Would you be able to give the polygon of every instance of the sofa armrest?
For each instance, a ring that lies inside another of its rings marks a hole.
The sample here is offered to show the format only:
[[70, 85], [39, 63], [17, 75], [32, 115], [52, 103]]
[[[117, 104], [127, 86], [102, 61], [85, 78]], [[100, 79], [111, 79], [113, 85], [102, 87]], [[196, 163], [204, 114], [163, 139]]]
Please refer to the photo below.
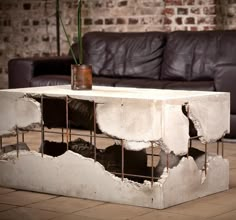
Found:
[[16, 58], [9, 60], [8, 65], [8, 74], [9, 88], [18, 88], [27, 87], [31, 86], [31, 80], [35, 77], [43, 75], [70, 75], [70, 70], [71, 66], [74, 62], [72, 57], [70, 56], [60, 56], [62, 57], [57, 57], [25, 58]]

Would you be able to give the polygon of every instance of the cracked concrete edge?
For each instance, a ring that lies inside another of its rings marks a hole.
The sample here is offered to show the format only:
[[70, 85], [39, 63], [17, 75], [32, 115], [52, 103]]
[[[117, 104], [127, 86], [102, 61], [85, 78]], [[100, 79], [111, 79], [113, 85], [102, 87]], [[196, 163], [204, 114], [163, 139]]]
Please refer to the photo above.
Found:
[[90, 158], [86, 158], [69, 150], [64, 154], [55, 158], [48, 156], [41, 157], [40, 153], [28, 151], [20, 151], [19, 159], [16, 156], [16, 150], [5, 155], [5, 160], [0, 160], [0, 185], [3, 186], [46, 193], [98, 200], [146, 207], [161, 209], [197, 198], [228, 189], [229, 181], [229, 165], [227, 160], [219, 156], [212, 157], [209, 161], [207, 175], [202, 183], [202, 178], [205, 173], [199, 170], [194, 161], [191, 157], [182, 159], [178, 166], [171, 169], [159, 181], [154, 183], [152, 188], [150, 181], [146, 181], [142, 184], [131, 181], [125, 178], [124, 181], [105, 170], [103, 166], [99, 163]]
[[7, 136], [14, 135], [16, 134], [16, 130], [17, 128], [27, 130], [36, 127], [40, 126], [41, 122], [41, 114], [40, 103], [38, 103], [35, 99], [25, 96], [25, 94], [17, 93], [0, 93], [1, 106], [0, 113], [0, 136]]

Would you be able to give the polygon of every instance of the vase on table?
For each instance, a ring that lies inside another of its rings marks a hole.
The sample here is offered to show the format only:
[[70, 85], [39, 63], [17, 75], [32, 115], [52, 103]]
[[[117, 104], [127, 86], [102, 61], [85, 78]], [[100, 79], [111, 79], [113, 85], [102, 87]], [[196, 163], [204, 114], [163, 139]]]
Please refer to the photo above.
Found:
[[71, 67], [71, 89], [74, 90], [91, 90], [92, 88], [92, 68], [90, 65], [80, 64], [72, 64]]

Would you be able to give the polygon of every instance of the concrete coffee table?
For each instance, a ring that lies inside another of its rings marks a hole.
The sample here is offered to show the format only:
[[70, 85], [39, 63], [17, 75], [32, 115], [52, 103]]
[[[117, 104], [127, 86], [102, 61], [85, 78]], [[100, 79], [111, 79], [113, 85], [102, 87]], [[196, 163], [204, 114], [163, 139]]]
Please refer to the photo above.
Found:
[[[164, 90], [93, 86], [92, 90], [77, 91], [71, 90], [70, 85], [59, 86], [41, 87], [4, 90], [0, 91], [0, 98], [2, 105], [0, 112], [0, 133], [2, 137], [13, 134], [19, 130], [43, 125], [41, 107], [33, 98], [40, 98], [42, 104], [44, 97], [57, 98], [64, 98], [67, 103], [69, 99], [87, 100], [94, 103], [95, 121], [104, 133], [121, 141], [123, 148], [134, 150], [139, 150], [151, 147], [160, 147], [168, 154], [172, 152], [176, 155], [184, 155], [188, 153], [189, 131], [189, 119], [191, 119], [198, 133], [200, 141], [204, 144], [215, 142], [221, 139], [229, 131], [230, 123], [230, 93], [213, 92]], [[35, 191], [113, 202], [161, 209], [207, 195], [229, 189], [229, 165], [227, 160], [218, 155], [205, 156], [205, 169], [199, 169], [192, 157], [184, 157], [176, 167], [166, 170], [158, 180], [154, 179], [153, 173], [150, 181], [146, 180], [144, 184], [133, 182], [125, 178], [123, 172], [122, 178], [117, 177], [105, 170], [101, 164], [90, 158], [86, 158], [78, 154], [68, 151], [61, 156], [55, 158], [48, 156], [41, 157], [37, 152], [14, 151], [7, 154], [2, 158], [17, 158], [13, 160], [0, 160], [0, 185], [10, 187]], [[182, 107], [186, 108], [187, 116], [183, 114]], [[71, 167], [76, 167], [72, 172]], [[21, 169], [25, 171], [20, 174]]]

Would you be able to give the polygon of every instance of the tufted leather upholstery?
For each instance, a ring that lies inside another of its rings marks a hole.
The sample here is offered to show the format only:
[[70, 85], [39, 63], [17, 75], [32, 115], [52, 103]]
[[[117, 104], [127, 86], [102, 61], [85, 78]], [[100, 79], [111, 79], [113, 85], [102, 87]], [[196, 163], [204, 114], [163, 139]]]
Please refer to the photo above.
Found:
[[119, 77], [136, 78], [142, 78], [159, 79], [162, 59], [165, 42], [165, 33], [161, 32], [157, 32], [129, 33], [118, 33], [96, 32], [91, 32], [86, 34], [84, 38], [84, 49], [85, 53], [84, 57], [85, 63], [93, 65], [93, 74], [99, 76]]

